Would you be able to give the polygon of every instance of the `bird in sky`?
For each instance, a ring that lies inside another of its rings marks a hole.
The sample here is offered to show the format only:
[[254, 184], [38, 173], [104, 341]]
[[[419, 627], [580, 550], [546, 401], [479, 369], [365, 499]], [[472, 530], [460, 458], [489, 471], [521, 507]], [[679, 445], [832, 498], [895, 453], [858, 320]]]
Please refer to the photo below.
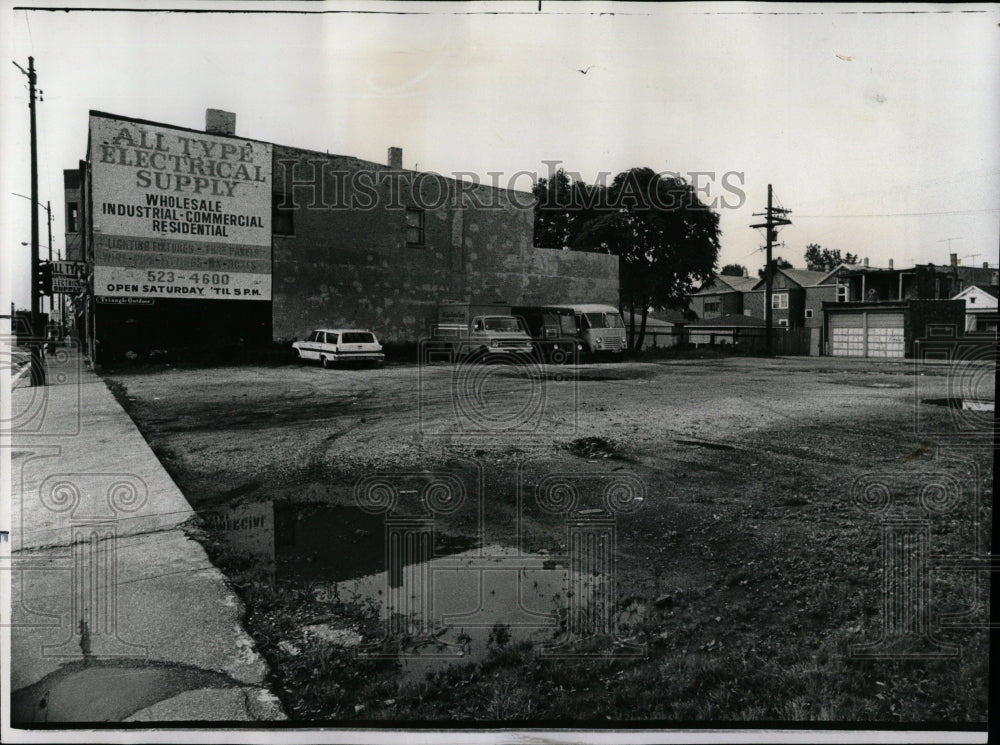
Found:
[[589, 72], [589, 70], [596, 66], [592, 65], [590, 66], [589, 66], [585, 69], [578, 69], [577, 71], [585, 75]]

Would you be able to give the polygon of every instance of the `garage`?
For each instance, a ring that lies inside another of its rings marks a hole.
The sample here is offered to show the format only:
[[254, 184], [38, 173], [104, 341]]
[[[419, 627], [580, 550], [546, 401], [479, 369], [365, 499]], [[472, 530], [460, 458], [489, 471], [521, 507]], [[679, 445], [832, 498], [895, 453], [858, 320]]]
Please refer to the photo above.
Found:
[[863, 311], [831, 313], [829, 317], [830, 351], [831, 356], [860, 357], [901, 358], [905, 357], [905, 344], [904, 313], [900, 311], [880, 311], [867, 310]]

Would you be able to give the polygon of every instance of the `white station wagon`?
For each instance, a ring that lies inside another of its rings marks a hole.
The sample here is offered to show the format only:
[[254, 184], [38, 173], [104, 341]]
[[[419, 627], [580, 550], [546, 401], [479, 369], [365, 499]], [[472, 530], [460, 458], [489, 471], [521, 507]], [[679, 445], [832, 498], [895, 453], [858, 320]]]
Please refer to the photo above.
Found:
[[382, 348], [372, 331], [356, 329], [318, 329], [311, 332], [307, 339], [294, 342], [292, 346], [301, 361], [313, 360], [318, 361], [326, 368], [330, 368], [334, 363], [349, 362], [368, 362], [381, 363], [384, 359]]

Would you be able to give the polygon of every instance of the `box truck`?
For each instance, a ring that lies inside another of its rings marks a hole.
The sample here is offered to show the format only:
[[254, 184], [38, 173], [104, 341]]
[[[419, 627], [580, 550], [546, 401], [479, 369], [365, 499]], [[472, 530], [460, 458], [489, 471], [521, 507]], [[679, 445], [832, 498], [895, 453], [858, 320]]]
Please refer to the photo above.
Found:
[[584, 347], [577, 338], [575, 313], [569, 307], [543, 306], [513, 306], [510, 313], [520, 319], [531, 337], [539, 360], [559, 364], [578, 362]]

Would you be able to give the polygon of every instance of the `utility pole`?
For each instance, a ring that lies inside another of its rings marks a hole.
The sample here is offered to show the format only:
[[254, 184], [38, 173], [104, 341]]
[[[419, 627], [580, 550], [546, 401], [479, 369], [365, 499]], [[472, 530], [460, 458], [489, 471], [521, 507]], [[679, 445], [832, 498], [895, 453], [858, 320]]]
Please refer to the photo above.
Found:
[[772, 250], [777, 234], [777, 226], [788, 225], [792, 222], [783, 216], [789, 214], [791, 210], [773, 207], [773, 192], [772, 185], [768, 183], [767, 202], [767, 208], [765, 213], [753, 213], [754, 216], [765, 216], [765, 223], [752, 225], [751, 228], [764, 228], [766, 235], [765, 294], [765, 352], [769, 357], [772, 352], [772, 328], [773, 320], [772, 301], [773, 269]]
[[27, 71], [15, 62], [13, 64], [28, 78], [29, 88], [31, 182], [31, 194], [30, 199], [32, 203], [31, 220], [31, 334], [32, 340], [30, 344], [31, 362], [30, 372], [32, 386], [45, 386], [45, 373], [42, 356], [43, 348], [41, 337], [43, 332], [40, 321], [40, 289], [38, 285], [39, 261], [38, 187], [37, 133], [36, 122], [36, 91], [37, 75], [35, 70], [33, 57], [29, 55]]
[[[48, 236], [48, 261], [51, 266], [52, 260], [52, 218], [50, 201], [47, 200], [46, 205]], [[49, 307], [50, 313], [53, 311], [54, 305], [53, 301], [54, 297], [50, 295], [49, 302]]]

